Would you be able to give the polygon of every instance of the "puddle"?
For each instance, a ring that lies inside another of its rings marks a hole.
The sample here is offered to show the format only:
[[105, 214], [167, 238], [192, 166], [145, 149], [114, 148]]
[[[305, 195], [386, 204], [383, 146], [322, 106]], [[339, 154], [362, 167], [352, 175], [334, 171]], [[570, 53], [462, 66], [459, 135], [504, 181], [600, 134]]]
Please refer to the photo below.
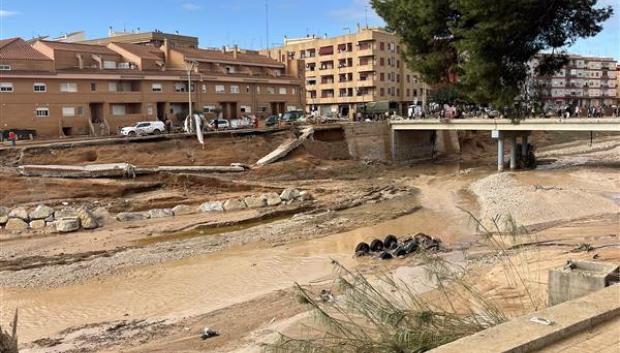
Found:
[[20, 307], [20, 336], [24, 342], [51, 335], [66, 328], [90, 323], [137, 318], [177, 318], [205, 313], [266, 294], [275, 290], [287, 288], [296, 283], [309, 283], [333, 278], [332, 258], [353, 269], [361, 261], [374, 261], [367, 259], [356, 259], [351, 255], [357, 242], [381, 238], [388, 234], [404, 235], [421, 231], [438, 236], [448, 242], [458, 238], [464, 232], [441, 221], [440, 215], [428, 210], [421, 211], [372, 226], [332, 235], [319, 239], [297, 242], [274, 248], [241, 247], [203, 256], [131, 270], [118, 275], [67, 287], [41, 290], [37, 289], [7, 289], [2, 291], [0, 299], [3, 304], [3, 315], [11, 313], [14, 307]]

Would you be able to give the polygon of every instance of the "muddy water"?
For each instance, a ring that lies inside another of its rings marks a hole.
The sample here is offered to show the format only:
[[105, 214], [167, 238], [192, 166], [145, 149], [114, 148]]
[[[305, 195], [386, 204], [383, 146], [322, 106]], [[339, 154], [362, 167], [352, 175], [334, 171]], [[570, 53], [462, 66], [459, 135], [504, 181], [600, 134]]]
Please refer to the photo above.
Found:
[[131, 270], [114, 276], [67, 287], [41, 290], [17, 289], [3, 290], [1, 299], [4, 313], [11, 312], [14, 307], [20, 307], [20, 338], [25, 342], [52, 335], [65, 328], [112, 320], [152, 318], [177, 318], [204, 313], [257, 297], [275, 290], [290, 287], [294, 282], [305, 283], [327, 280], [333, 277], [332, 258], [351, 268], [368, 259], [356, 259], [352, 257], [352, 250], [359, 241], [369, 241], [376, 237], [382, 238], [389, 233], [400, 235], [421, 231], [448, 237], [449, 233], [439, 220], [441, 216], [431, 211], [423, 210], [416, 213], [369, 227], [333, 235], [320, 239], [298, 242], [275, 248], [244, 247], [170, 263]]

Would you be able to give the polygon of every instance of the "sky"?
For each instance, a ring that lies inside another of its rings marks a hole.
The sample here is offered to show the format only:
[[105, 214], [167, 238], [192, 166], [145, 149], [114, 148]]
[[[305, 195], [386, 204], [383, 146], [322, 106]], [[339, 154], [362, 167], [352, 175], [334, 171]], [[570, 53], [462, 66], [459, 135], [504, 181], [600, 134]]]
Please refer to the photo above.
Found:
[[[267, 39], [270, 46], [281, 44], [285, 35], [289, 37], [302, 37], [310, 34], [335, 36], [355, 31], [357, 24], [375, 26], [380, 26], [384, 24], [368, 4], [368, 0], [116, 0], [98, 1], [76, 0], [0, 0], [0, 38], [20, 37], [27, 39], [44, 35], [55, 36], [76, 31], [85, 31], [88, 38], [106, 37], [110, 25], [117, 31], [130, 30], [150, 31], [156, 29], [166, 32], [184, 34], [199, 37], [201, 47], [218, 47], [236, 44], [244, 48], [257, 49], [266, 47]], [[614, 57], [620, 61], [620, 0], [599, 0], [599, 4], [612, 5], [615, 10], [614, 16], [604, 24], [604, 30], [593, 38], [579, 40], [569, 51], [576, 54]], [[268, 2], [268, 21], [266, 21], [266, 2]]]

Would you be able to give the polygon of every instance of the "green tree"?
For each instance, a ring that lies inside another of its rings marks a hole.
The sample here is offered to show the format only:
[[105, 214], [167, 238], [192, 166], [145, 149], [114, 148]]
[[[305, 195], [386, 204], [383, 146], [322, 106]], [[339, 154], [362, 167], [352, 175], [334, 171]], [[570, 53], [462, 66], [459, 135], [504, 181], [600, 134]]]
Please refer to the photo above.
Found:
[[428, 84], [450, 84], [476, 103], [491, 104], [501, 109], [512, 104], [526, 83], [531, 72], [529, 64], [540, 51], [550, 51], [550, 55], [544, 55], [536, 69], [537, 74], [546, 75], [554, 72], [567, 63], [566, 53], [561, 49], [572, 44], [579, 38], [591, 37], [602, 31], [602, 23], [613, 14], [612, 7], [597, 7], [597, 0], [371, 0], [374, 9], [385, 21], [389, 30], [393, 31], [402, 38], [405, 59], [413, 70], [419, 72]]

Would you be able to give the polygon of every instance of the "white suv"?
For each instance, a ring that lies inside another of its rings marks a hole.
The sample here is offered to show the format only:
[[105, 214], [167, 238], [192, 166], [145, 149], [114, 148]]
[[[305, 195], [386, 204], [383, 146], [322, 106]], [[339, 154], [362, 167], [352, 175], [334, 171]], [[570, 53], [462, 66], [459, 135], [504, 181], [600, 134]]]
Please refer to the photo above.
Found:
[[120, 131], [121, 135], [128, 136], [147, 135], [151, 134], [158, 135], [165, 132], [165, 126], [163, 122], [159, 121], [148, 121], [146, 122], [138, 122], [136, 125], [128, 127], [123, 127]]

